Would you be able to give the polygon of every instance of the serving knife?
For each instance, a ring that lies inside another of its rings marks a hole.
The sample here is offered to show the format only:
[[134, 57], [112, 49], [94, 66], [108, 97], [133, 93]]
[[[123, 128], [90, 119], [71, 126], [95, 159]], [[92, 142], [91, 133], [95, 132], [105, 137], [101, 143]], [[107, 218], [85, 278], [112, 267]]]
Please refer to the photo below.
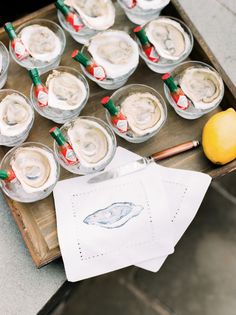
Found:
[[115, 168], [93, 177], [88, 180], [88, 183], [93, 184], [91, 183], [96, 183], [123, 176], [143, 169], [146, 167], [151, 163], [162, 160], [192, 149], [198, 147], [201, 143], [197, 140], [192, 140], [194, 141], [189, 141], [175, 146], [164, 150], [159, 152], [157, 152], [148, 157], [143, 157], [135, 161], [126, 164], [119, 167]]

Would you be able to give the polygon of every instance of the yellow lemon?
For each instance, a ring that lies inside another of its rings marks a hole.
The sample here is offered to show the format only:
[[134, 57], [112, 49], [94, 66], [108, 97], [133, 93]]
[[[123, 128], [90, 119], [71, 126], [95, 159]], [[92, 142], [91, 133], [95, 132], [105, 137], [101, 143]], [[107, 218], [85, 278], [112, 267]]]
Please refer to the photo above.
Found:
[[222, 165], [228, 163], [236, 158], [236, 111], [232, 108], [230, 108], [225, 111], [220, 112], [214, 115], [208, 120], [203, 129], [202, 138], [202, 144], [204, 152], [207, 158], [213, 162], [213, 163]]

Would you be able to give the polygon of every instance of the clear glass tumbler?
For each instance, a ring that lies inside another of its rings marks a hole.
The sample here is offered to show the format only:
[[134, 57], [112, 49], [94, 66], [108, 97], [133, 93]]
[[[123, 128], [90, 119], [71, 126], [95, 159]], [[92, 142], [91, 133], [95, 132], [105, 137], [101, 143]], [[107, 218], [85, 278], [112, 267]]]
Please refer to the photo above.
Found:
[[140, 84], [132, 84], [121, 88], [115, 92], [111, 95], [111, 98], [116, 106], [120, 109], [120, 104], [129, 96], [136, 93], [147, 93], [147, 92], [155, 96], [160, 102], [162, 106], [163, 112], [163, 120], [159, 127], [155, 130], [142, 136], [134, 136], [134, 134], [129, 132], [129, 130], [125, 133], [120, 132], [117, 128], [115, 128], [111, 121], [111, 116], [108, 110], [106, 110], [106, 118], [108, 123], [115, 133], [129, 142], [134, 143], [141, 143], [147, 141], [158, 133], [165, 123], [167, 118], [167, 109], [166, 104], [163, 98], [156, 90], [149, 86]]
[[[105, 79], [100, 81], [101, 80], [98, 80], [88, 72], [84, 66], [80, 64], [82, 70], [85, 75], [86, 76], [91, 80], [98, 84], [101, 87], [107, 90], [114, 90], [119, 88], [124, 85], [132, 74], [133, 74], [137, 67], [135, 67], [130, 71], [126, 74], [120, 77], [114, 79], [108, 78]], [[81, 52], [87, 56], [89, 58], [91, 58], [91, 56], [88, 51], [87, 48], [87, 46], [83, 46]]]
[[[190, 39], [190, 44], [189, 48], [186, 52], [186, 53], [182, 55], [179, 59], [174, 61], [172, 60], [168, 60], [160, 56], [160, 60], [156, 63], [148, 59], [148, 58], [144, 52], [140, 42], [136, 36], [136, 42], [138, 43], [140, 56], [145, 62], [148, 67], [154, 72], [162, 74], [173, 71], [179, 64], [189, 57], [193, 47], [194, 41], [192, 33], [188, 26], [180, 20], [179, 19], [167, 16], [161, 16], [160, 18], [164, 17], [175, 21], [179, 23], [188, 35]], [[145, 24], [144, 27], [145, 29]]]
[[12, 49], [10, 42], [9, 45], [9, 49], [11, 56], [15, 62], [19, 64], [21, 66], [29, 70], [33, 68], [38, 68], [39, 73], [41, 74], [46, 72], [53, 68], [57, 67], [60, 63], [62, 55], [64, 51], [66, 44], [66, 39], [65, 34], [63, 30], [59, 25], [52, 21], [45, 19], [33, 19], [20, 25], [16, 30], [16, 33], [19, 34], [23, 29], [24, 28], [28, 26], [37, 24], [41, 26], [44, 26], [50, 29], [59, 38], [61, 45], [61, 50], [58, 56], [50, 61], [51, 62], [45, 62], [38, 60], [35, 59], [31, 57], [21, 60], [17, 59], [13, 50]]
[[72, 173], [82, 175], [93, 173], [103, 170], [111, 161], [115, 155], [117, 144], [115, 135], [112, 129], [102, 120], [98, 118], [90, 116], [81, 116], [77, 118], [76, 118], [65, 124], [60, 128], [63, 135], [65, 139], [69, 142], [67, 132], [69, 128], [73, 126], [74, 123], [78, 120], [90, 120], [97, 123], [98, 124], [103, 128], [110, 139], [110, 148], [108, 151], [108, 155], [103, 158], [103, 160], [99, 161], [99, 163], [92, 165], [88, 167], [79, 162], [78, 163], [74, 165], [70, 165], [65, 162], [61, 153], [58, 145], [56, 141], [54, 139], [54, 152], [58, 161], [62, 167]]
[[[26, 96], [19, 92], [15, 90], [9, 89], [3, 89], [1, 90], [0, 91], [0, 104], [5, 97], [14, 93], [19, 95], [23, 98], [25, 99], [31, 109], [32, 118], [28, 125], [25, 128], [21, 133], [14, 136], [8, 136], [1, 133], [1, 127], [0, 130], [0, 145], [3, 145], [9, 147], [13, 147], [22, 143], [26, 140], [33, 125], [34, 121], [34, 111], [32, 105], [30, 101]], [[1, 125], [1, 121], [0, 123]]]
[[24, 191], [23, 187], [18, 179], [11, 181], [13, 182], [8, 182], [4, 180], [0, 180], [0, 184], [3, 191], [7, 196], [16, 201], [24, 203], [28, 203], [37, 201], [46, 198], [52, 191], [56, 184], [59, 179], [60, 173], [60, 167], [54, 155], [52, 150], [46, 146], [42, 144], [34, 142], [27, 142], [23, 144], [12, 149], [6, 154], [2, 160], [0, 165], [0, 169], [8, 170], [11, 169], [11, 162], [13, 157], [15, 153], [18, 148], [34, 147], [39, 148], [45, 150], [50, 158], [50, 160], [53, 165], [55, 172], [55, 176], [53, 176], [53, 181], [50, 186], [41, 191], [31, 192], [31, 193]]
[[86, 104], [88, 100], [90, 92], [88, 83], [85, 77], [77, 70], [70, 67], [60, 66], [47, 72], [40, 76], [41, 81], [45, 86], [47, 78], [50, 75], [54, 69], [60, 72], [66, 72], [71, 74], [78, 78], [84, 85], [84, 86], [86, 90], [86, 96], [80, 105], [80, 106], [73, 110], [63, 110], [48, 106], [43, 107], [39, 107], [37, 99], [34, 92], [34, 85], [32, 84], [30, 92], [30, 98], [35, 110], [42, 116], [55, 122], [61, 124], [65, 123], [65, 122], [70, 120], [73, 118], [78, 116]]
[[75, 41], [81, 44], [86, 44], [88, 43], [90, 38], [99, 32], [99, 31], [91, 29], [86, 26], [85, 26], [78, 32], [76, 32], [73, 28], [66, 20], [64, 15], [58, 10], [57, 9], [57, 14], [60, 24], [63, 28], [63, 29], [67, 31]]
[[[215, 106], [206, 109], [204, 110], [195, 108], [191, 103], [190, 107], [185, 110], [180, 109], [176, 104], [171, 96], [169, 88], [164, 84], [164, 89], [165, 95], [169, 103], [174, 109], [177, 114], [183, 118], [191, 120], [196, 119], [212, 111], [219, 106], [224, 95], [224, 86], [223, 81], [221, 78], [223, 87], [222, 96], [220, 100], [219, 100]], [[213, 71], [219, 75], [217, 71], [214, 68], [207, 64], [203, 62], [197, 61], [187, 61], [182, 63], [171, 73], [171, 74], [174, 79], [178, 79], [178, 76], [185, 70], [190, 67], [204, 68], [208, 68]]]

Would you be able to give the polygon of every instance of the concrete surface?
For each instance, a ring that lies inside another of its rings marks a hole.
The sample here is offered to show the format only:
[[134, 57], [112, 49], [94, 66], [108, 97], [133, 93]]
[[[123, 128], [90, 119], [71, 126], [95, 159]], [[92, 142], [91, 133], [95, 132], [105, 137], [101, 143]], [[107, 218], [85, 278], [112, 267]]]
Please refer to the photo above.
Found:
[[236, 0], [179, 0], [179, 1], [186, 11], [205, 40], [224, 69], [235, 85], [236, 85], [236, 10]]
[[[236, 284], [234, 280], [236, 273], [235, 251], [236, 197], [231, 193], [235, 192], [236, 177], [235, 172], [216, 184], [207, 195], [203, 205], [196, 219], [178, 245], [175, 255], [169, 258], [158, 274], [149, 273], [135, 268], [131, 268], [83, 282], [81, 286], [74, 290], [69, 303], [61, 303], [54, 314], [94, 314], [151, 315], [155, 314], [160, 315], [176, 314], [185, 315], [235, 315], [236, 304], [235, 300], [236, 290]], [[34, 315], [57, 290], [65, 280], [64, 270], [60, 260], [38, 271], [34, 266], [7, 206], [0, 193], [0, 315]], [[236, 84], [236, 0], [180, 0], [186, 10], [226, 71]]]
[[[214, 182], [207, 194], [195, 219], [175, 249], [175, 253], [168, 258], [159, 273], [152, 273], [133, 267], [84, 281], [74, 288], [70, 297], [59, 305], [52, 315], [105, 315], [109, 314], [116, 315], [224, 315], [235, 315], [236, 311], [236, 245], [236, 235], [235, 231], [236, 223], [236, 177], [234, 173], [225, 177], [225, 179]], [[234, 186], [234, 191], [230, 191]]]
[[48, 300], [63, 283], [65, 280], [64, 270], [61, 261], [57, 261], [39, 270], [36, 269], [26, 248], [16, 225], [12, 217], [9, 209], [5, 202], [1, 193], [0, 194], [0, 315], [32, 315], [37, 313]]

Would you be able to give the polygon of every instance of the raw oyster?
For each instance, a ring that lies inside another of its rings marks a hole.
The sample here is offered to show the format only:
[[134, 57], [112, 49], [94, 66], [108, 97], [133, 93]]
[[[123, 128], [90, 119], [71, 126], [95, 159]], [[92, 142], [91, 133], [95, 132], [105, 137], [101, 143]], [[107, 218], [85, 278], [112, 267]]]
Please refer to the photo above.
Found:
[[144, 93], [135, 93], [128, 96], [121, 104], [121, 111], [127, 118], [129, 126], [136, 136], [141, 136], [152, 132], [159, 128], [159, 126], [163, 123], [164, 119], [164, 111], [161, 103], [156, 96], [148, 92]]
[[1, 101], [0, 106], [0, 133], [5, 136], [12, 137], [17, 136], [26, 131], [33, 118], [33, 111], [31, 107], [22, 96], [16, 93], [13, 93], [8, 95]]
[[154, 46], [161, 57], [170, 60], [177, 60], [181, 58], [189, 49], [191, 44], [189, 35], [185, 32], [181, 25], [177, 22], [168, 18], [159, 18], [150, 22], [149, 22], [145, 28], [147, 36], [149, 40]]
[[43, 61], [45, 62], [49, 62], [54, 59], [60, 54], [61, 50], [61, 44], [60, 40], [56, 34], [51, 30], [47, 27], [36, 24], [24, 27], [19, 34], [22, 40], [22, 41], [32, 57], [37, 60]]
[[103, 67], [105, 70], [108, 78], [116, 78], [125, 75], [138, 65], [139, 59], [138, 45], [136, 43], [127, 33], [123, 31], [113, 30], [109, 30], [96, 35], [91, 39], [89, 44], [88, 49], [96, 63]]
[[12, 158], [10, 163], [14, 172], [15, 172], [17, 178], [21, 184], [23, 189], [28, 193], [32, 193], [42, 191], [54, 184], [57, 178], [57, 166], [54, 158], [52, 153], [50, 153], [43, 149], [36, 147], [19, 147], [15, 152]]
[[206, 67], [189, 67], [182, 73], [179, 82], [180, 86], [184, 92], [191, 100], [195, 108], [200, 109], [207, 109], [213, 107], [222, 99], [224, 91], [223, 81], [222, 80], [218, 73], [215, 72]]
[[128, 222], [128, 221], [134, 217], [139, 215], [143, 209], [144, 209], [142, 205], [135, 205], [134, 203], [130, 202], [116, 202], [105, 208], [100, 210], [98, 210], [85, 218], [83, 222], [89, 225], [96, 225], [108, 229], [117, 228], [123, 225]]
[[86, 97], [86, 89], [84, 83], [75, 76], [67, 72], [62, 72], [55, 70], [53, 70], [52, 74], [49, 75], [46, 82], [46, 85], [48, 89], [48, 106], [50, 107], [57, 108], [61, 110], [73, 110], [77, 108], [82, 104]]
[[115, 8], [111, 0], [88, 0], [90, 1], [84, 0], [65, 0], [65, 4], [75, 9], [79, 14], [83, 22], [88, 28], [96, 30], [105, 30], [112, 26], [114, 24], [115, 18]]
[[171, 1], [169, 0], [137, 0], [137, 7], [138, 5], [141, 9], [146, 10], [161, 9], [167, 5]]
[[97, 166], [102, 163], [110, 157], [112, 149], [112, 140], [107, 132], [101, 125], [96, 122], [92, 121], [88, 119], [77, 119], [74, 123], [68, 130], [68, 136], [75, 153], [79, 160], [81, 164], [85, 167]]

